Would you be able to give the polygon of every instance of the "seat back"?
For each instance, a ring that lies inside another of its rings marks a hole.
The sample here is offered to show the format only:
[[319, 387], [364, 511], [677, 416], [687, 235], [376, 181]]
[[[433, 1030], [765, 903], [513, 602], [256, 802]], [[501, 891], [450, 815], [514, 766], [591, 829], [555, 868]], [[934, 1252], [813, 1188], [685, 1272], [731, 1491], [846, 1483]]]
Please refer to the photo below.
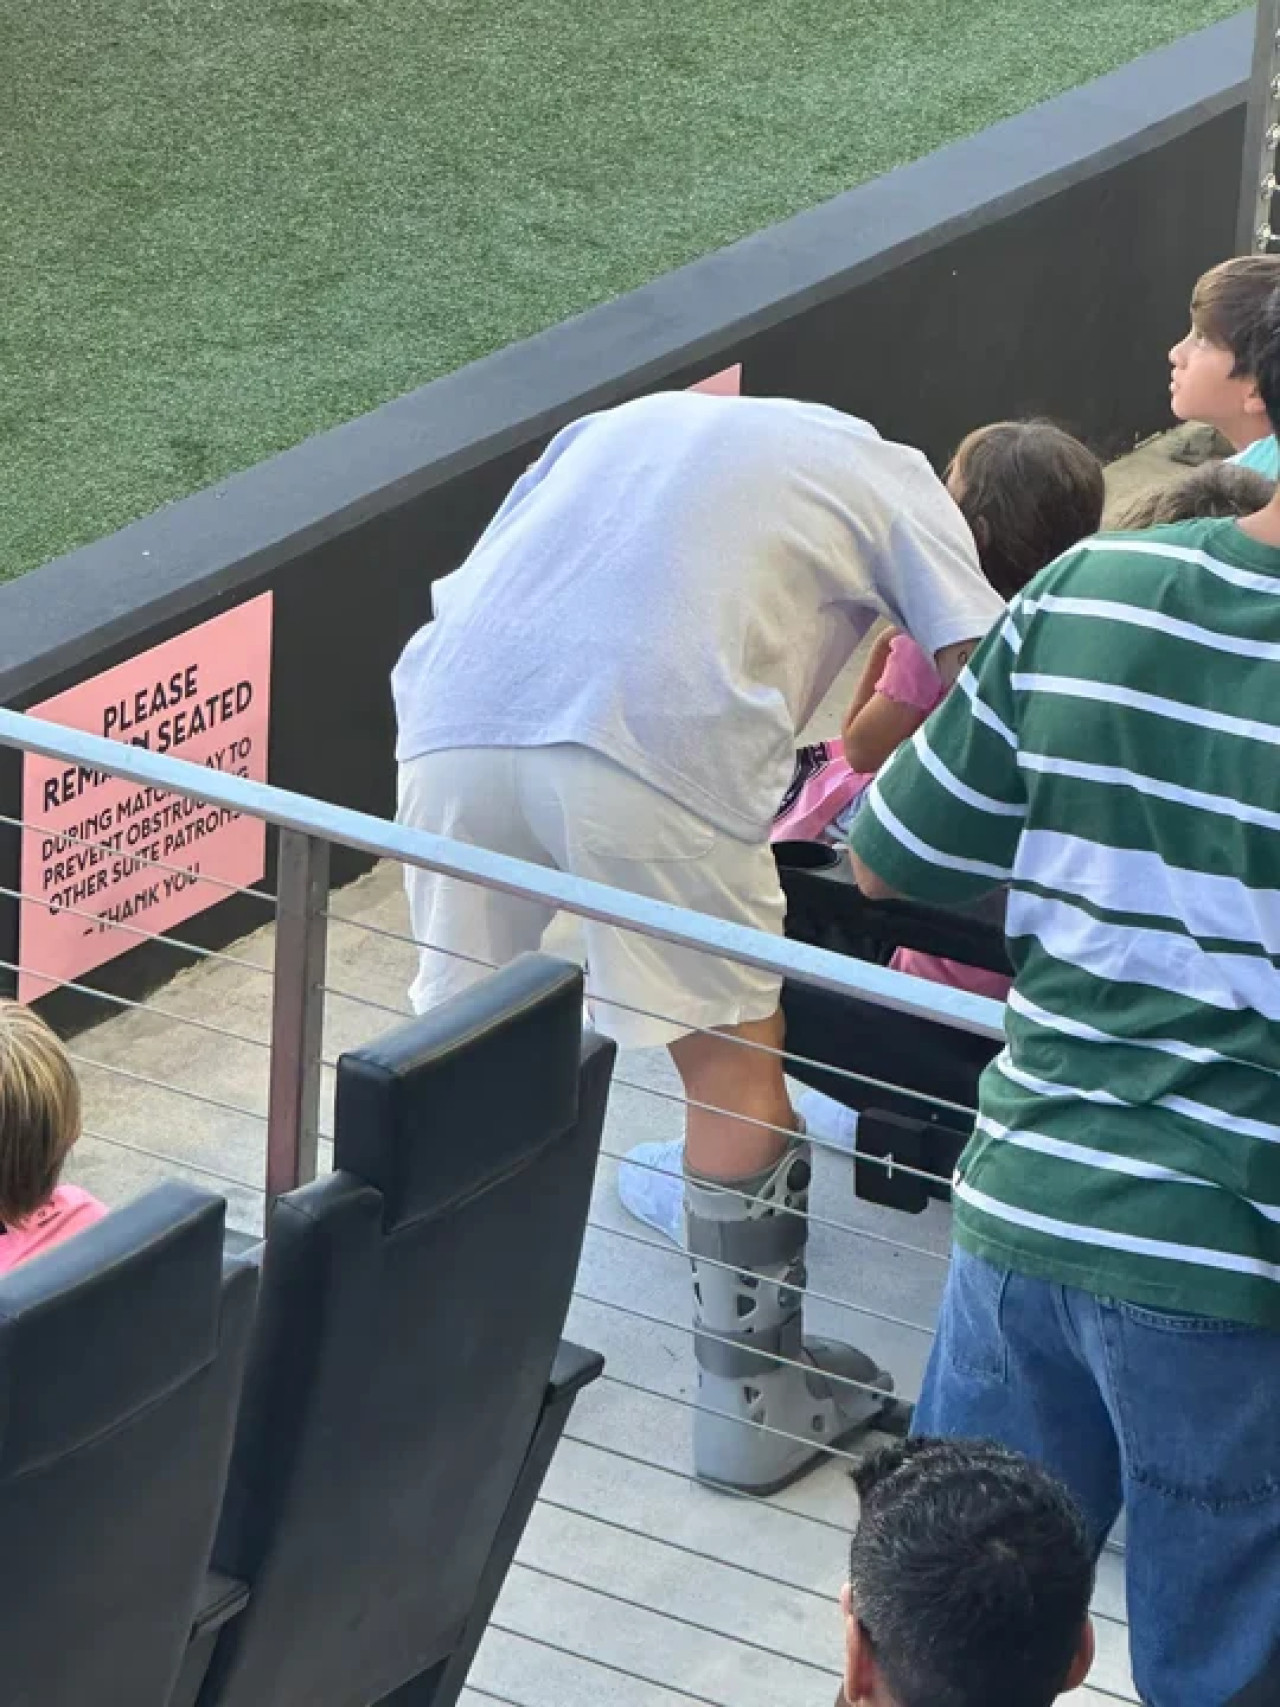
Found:
[[840, 993], [790, 981], [784, 984], [782, 1003], [786, 1024], [787, 1072], [859, 1112], [875, 1107], [909, 1118], [935, 1118], [939, 1124], [965, 1136], [971, 1130], [981, 1075], [1002, 1046], [997, 1041]]
[[844, 994], [787, 981], [782, 992], [789, 1074], [860, 1114], [853, 1185], [857, 1196], [880, 1205], [919, 1213], [934, 1199], [950, 1200], [949, 1182], [973, 1128], [980, 1077], [1001, 1046], [995, 1041], [899, 1012]]
[[253, 1268], [223, 1262], [223, 1200], [184, 1185], [169, 1182], [46, 1254], [0, 1278], [0, 1539], [9, 1561], [0, 1607], [3, 1701], [14, 1707], [164, 1707], [179, 1669], [204, 1577], [222, 1494], [256, 1284]]
[[446, 1660], [461, 1638], [489, 1552], [533, 1436], [569, 1303], [586, 1219], [612, 1063], [612, 1045], [581, 1035], [582, 978], [578, 969], [530, 955], [432, 1013], [339, 1062], [334, 1174], [279, 1200], [269, 1222], [258, 1323], [215, 1564], [253, 1586], [249, 1608], [222, 1633], [199, 1703], [207, 1707], [365, 1707]]
[[[864, 1116], [888, 1117], [859, 1125], [858, 1151], [869, 1158], [886, 1157], [937, 1178], [930, 1186], [908, 1171], [897, 1176], [871, 1159], [856, 1170], [857, 1194], [892, 1207], [923, 1209], [931, 1197], [949, 1197], [946, 1185], [972, 1128], [980, 1076], [1000, 1048], [993, 1041], [844, 994], [787, 981], [782, 996], [790, 1074]], [[994, 972], [1011, 973], [1003, 932], [1005, 897], [1000, 891], [961, 911], [867, 901], [854, 883], [848, 860], [817, 844], [780, 844], [774, 850], [787, 903], [786, 933], [792, 939], [882, 964], [900, 947], [957, 960]]]
[[959, 908], [940, 908], [904, 901], [872, 902], [858, 891], [847, 856], [820, 843], [780, 843], [773, 846], [779, 877], [787, 901], [786, 934], [794, 940], [883, 964], [900, 948], [943, 957], [1000, 974], [1012, 975], [1004, 934], [1007, 895], [1001, 889]]

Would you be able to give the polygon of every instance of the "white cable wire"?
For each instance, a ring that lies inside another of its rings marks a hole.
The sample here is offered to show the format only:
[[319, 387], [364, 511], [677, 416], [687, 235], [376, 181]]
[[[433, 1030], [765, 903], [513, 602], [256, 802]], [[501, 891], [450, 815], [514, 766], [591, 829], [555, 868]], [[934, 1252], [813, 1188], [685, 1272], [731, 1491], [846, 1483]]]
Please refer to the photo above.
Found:
[[[153, 932], [121, 922], [107, 921], [108, 929], [179, 950], [201, 959], [232, 965], [242, 970], [273, 976], [273, 966], [260, 964], [199, 946], [166, 933]], [[48, 908], [47, 898], [32, 896], [20, 890], [0, 885], [0, 896]], [[70, 905], [63, 905], [58, 910], [60, 914], [86, 919], [97, 925], [104, 924], [101, 915]]]
[[[685, 1263], [690, 1260], [687, 1252], [680, 1247], [668, 1242], [659, 1243], [623, 1229], [608, 1226], [604, 1223], [588, 1219], [586, 1225], [588, 1229], [651, 1249], [665, 1255], [680, 1257]], [[840, 1309], [857, 1312], [860, 1307], [846, 1299], [806, 1286], [801, 1290], [806, 1297], [830, 1304]], [[705, 1256], [698, 1256], [698, 1264], [717, 1268], [732, 1273], [742, 1273], [742, 1266]], [[920, 1329], [932, 1333], [937, 1331]]]
[[[601, 1384], [614, 1386], [693, 1411], [723, 1419], [723, 1412], [682, 1396], [664, 1392], [607, 1372], [597, 1378]], [[809, 1448], [816, 1454], [854, 1466], [863, 1462], [860, 1456], [847, 1450], [787, 1431], [768, 1424], [743, 1424], [766, 1434], [789, 1440]], [[879, 1390], [865, 1388], [871, 1393]], [[892, 1395], [880, 1394], [886, 1399]]]
[[76, 1065], [99, 1071], [137, 1083], [238, 1116], [266, 1124], [269, 1117], [264, 1113], [237, 1105], [144, 1074], [68, 1050], [66, 1055]]
[[[789, 1142], [796, 1137], [796, 1128], [782, 1126], [688, 1097], [683, 1094], [643, 1084], [614, 1073], [612, 1084], [665, 1101], [701, 1111], [728, 1117], [740, 1124], [776, 1134]], [[809, 1141], [814, 1147], [828, 1150], [851, 1159], [855, 1158], [941, 1186], [950, 1187], [950, 1178], [919, 1169], [891, 1158], [880, 1157], [855, 1149], [851, 1152], [829, 1140], [814, 1136]]]
[[679, 1698], [697, 1703], [699, 1707], [733, 1707], [733, 1704], [721, 1702], [702, 1694], [596, 1657], [545, 1637], [538, 1637], [514, 1628], [495, 1616], [490, 1619], [489, 1628], [502, 1634], [631, 1680], [651, 1685]]
[[175, 866], [159, 860], [141, 856], [130, 850], [121, 848], [106, 841], [99, 841], [79, 836], [76, 832], [39, 824], [0, 813], [0, 823], [24, 830], [28, 830], [88, 849], [98, 849], [131, 861], [136, 866], [143, 866], [175, 875], [181, 875], [233, 894], [249, 896], [257, 900], [274, 904], [277, 899], [273, 893], [239, 885], [194, 869]]
[[[819, 1214], [811, 1209], [803, 1210], [777, 1202], [774, 1207], [778, 1212], [800, 1217], [811, 1224], [843, 1232], [855, 1238], [945, 1263], [949, 1260], [948, 1254], [917, 1246]], [[623, 1163], [630, 1167], [674, 1180], [681, 1180], [682, 1176], [674, 1175], [658, 1164], [636, 1159], [631, 1153], [615, 1151], [602, 1147], [599, 1153], [601, 1157]], [[763, 1196], [744, 1191], [725, 1182], [717, 1182], [717, 1189], [749, 1203], [766, 1202]], [[833, 1146], [838, 1154], [849, 1157], [850, 1153]], [[885, 1316], [884, 1321], [895, 1322], [896, 1318]], [[812, 1145], [815, 1141], [811, 1136], [808, 1140]]]
[[642, 1541], [742, 1574], [773, 1588], [782, 1588], [817, 1601], [829, 1610], [833, 1604], [832, 1595], [669, 1538], [657, 1535], [593, 1511], [586, 1511], [543, 1493], [538, 1498], [538, 1505], [626, 1535], [633, 1539]]
[[[152, 1016], [195, 1028], [228, 1041], [244, 1044], [269, 1052], [272, 1046], [269, 1041], [239, 1033], [199, 1019], [156, 1006], [151, 1000], [137, 1001], [57, 975], [49, 980], [58, 985], [123, 1009], [144, 1012]], [[0, 958], [0, 968], [18, 973], [25, 969], [35, 977], [48, 976], [33, 968], [25, 968], [16, 962]]]
[[514, 1566], [544, 1578], [582, 1591], [684, 1628], [725, 1641], [753, 1652], [836, 1679], [840, 1675], [834, 1668], [731, 1632], [724, 1631], [698, 1620], [641, 1602], [631, 1597], [533, 1563], [517, 1555]]
[[[713, 1492], [716, 1498], [728, 1498], [760, 1507], [774, 1515], [799, 1520], [840, 1535], [847, 1543], [850, 1533], [848, 1525], [779, 1502], [779, 1496], [766, 1497], [738, 1489], [718, 1488]], [[609, 1445], [573, 1433], [566, 1429], [562, 1436], [563, 1440], [580, 1447], [599, 1452], [654, 1473], [677, 1479], [691, 1487], [705, 1493], [709, 1491], [693, 1474], [627, 1451], [617, 1446]]]
[[[779, 1057], [787, 1065], [810, 1067], [855, 1084], [913, 1098], [932, 1107], [956, 1113], [971, 1122], [975, 1111], [968, 1106], [907, 1086], [903, 1086], [783, 1048], [779, 1050], [769, 1044], [699, 1025], [689, 1025], [689, 1034], [713, 1037], [737, 1047]], [[490, 971], [498, 970], [498, 963], [455, 949], [422, 943], [406, 933], [326, 911], [324, 915], [329, 921], [413, 947], [418, 953], [423, 950]], [[676, 1023], [668, 1015], [616, 999], [594, 996], [588, 978], [585, 988], [587, 996], [601, 1005], [667, 1024]]]
[[[672, 1539], [572, 1505], [542, 1492], [538, 1504], [584, 1521], [619, 1531], [633, 1538], [747, 1575], [766, 1584], [814, 1599], [828, 1607], [834, 1602], [831, 1594]], [[566, 1433], [562, 1438], [577, 1446], [589, 1446], [605, 1455], [677, 1478], [697, 1487], [703, 1486], [691, 1475], [596, 1442]], [[716, 1498], [727, 1491], [785, 1517], [793, 1517], [829, 1528], [847, 1539], [852, 1529], [788, 1507], [776, 1505], [773, 1500], [735, 1490], [715, 1489]], [[1126, 1620], [1116, 1615], [1094, 1608], [1093, 1619], [1128, 1630]]]
[[[628, 1305], [624, 1305], [575, 1289], [573, 1295], [578, 1301], [600, 1308], [612, 1310], [627, 1317], [671, 1330], [685, 1336], [704, 1338], [733, 1347], [740, 1347], [743, 1343], [729, 1335], [685, 1322], [676, 1321]], [[826, 1380], [866, 1393], [881, 1393], [886, 1397], [895, 1397], [868, 1383], [823, 1369], [822, 1374]], [[812, 1374], [815, 1365], [777, 1353], [760, 1351], [759, 1356], [780, 1367], [793, 1367]], [[910, 1323], [904, 1324], [932, 1338], [937, 1330]], [[863, 1313], [857, 1305], [849, 1305], [850, 1309]]]
[[148, 1149], [84, 1126], [81, 1131], [82, 1138], [135, 1154], [148, 1160], [159, 1161], [181, 1170], [207, 1177], [225, 1185], [231, 1185], [259, 1196], [266, 1195], [262, 1187], [234, 1176], [219, 1173], [198, 1163]]

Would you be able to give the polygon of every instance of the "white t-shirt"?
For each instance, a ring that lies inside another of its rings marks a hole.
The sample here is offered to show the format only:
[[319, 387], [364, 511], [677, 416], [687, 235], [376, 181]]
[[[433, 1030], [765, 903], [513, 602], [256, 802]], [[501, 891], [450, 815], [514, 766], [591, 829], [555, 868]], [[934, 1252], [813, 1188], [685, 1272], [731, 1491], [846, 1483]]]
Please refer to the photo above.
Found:
[[564, 429], [515, 487], [465, 563], [433, 587], [434, 620], [412, 638], [393, 672], [400, 762], [440, 749], [572, 743], [596, 750], [735, 836], [755, 840], [765, 835], [791, 774], [795, 740], [874, 619], [887, 616], [929, 652], [985, 634], [1003, 607], [980, 572], [969, 527], [920, 452], [882, 440], [872, 427], [827, 407], [791, 401], [664, 392], [584, 419]]

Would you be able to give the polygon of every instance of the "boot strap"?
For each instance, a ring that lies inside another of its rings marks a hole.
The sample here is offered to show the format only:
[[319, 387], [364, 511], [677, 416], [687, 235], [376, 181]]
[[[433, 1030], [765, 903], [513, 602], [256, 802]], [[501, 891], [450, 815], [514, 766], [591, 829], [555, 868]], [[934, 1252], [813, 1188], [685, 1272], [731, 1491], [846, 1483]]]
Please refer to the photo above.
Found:
[[781, 1356], [798, 1362], [803, 1349], [803, 1332], [800, 1311], [796, 1311], [775, 1327], [747, 1336], [713, 1335], [704, 1330], [696, 1330], [693, 1338], [697, 1364], [708, 1373], [738, 1380], [768, 1373], [778, 1367], [777, 1360]]
[[737, 1267], [753, 1271], [791, 1264], [801, 1256], [805, 1245], [806, 1219], [803, 1213], [775, 1209], [770, 1213], [753, 1220], [721, 1221], [689, 1213], [686, 1222], [687, 1249], [692, 1258], [705, 1257]]

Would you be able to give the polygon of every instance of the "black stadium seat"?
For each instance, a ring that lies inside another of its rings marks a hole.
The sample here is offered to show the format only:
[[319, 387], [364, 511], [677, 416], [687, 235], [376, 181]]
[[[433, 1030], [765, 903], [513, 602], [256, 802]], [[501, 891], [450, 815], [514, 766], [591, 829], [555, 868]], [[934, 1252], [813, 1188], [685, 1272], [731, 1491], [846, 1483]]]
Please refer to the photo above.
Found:
[[[790, 1075], [860, 1112], [858, 1151], [864, 1156], [886, 1156], [943, 1179], [949, 1178], [971, 1129], [980, 1075], [1001, 1046], [996, 1041], [896, 1012], [857, 998], [789, 981], [782, 992]], [[780, 843], [774, 849], [787, 902], [786, 934], [795, 940], [884, 964], [898, 946], [947, 957], [998, 972], [1010, 972], [1003, 935], [1004, 896], [993, 896], [967, 910], [947, 911], [902, 903], [871, 903], [856, 889], [846, 858], [813, 843]], [[854, 1180], [859, 1197], [917, 1212], [932, 1198], [950, 1196], [946, 1185], [926, 1186], [917, 1178], [868, 1161], [858, 1163]]]
[[254, 1268], [223, 1261], [224, 1202], [204, 1192], [171, 1181], [57, 1248], [0, 1279], [0, 1540], [9, 1561], [0, 1606], [0, 1700], [17, 1707], [165, 1707], [179, 1668], [201, 1594], [224, 1482], [257, 1278]]
[[442, 1706], [455, 1699], [577, 1388], [599, 1371], [599, 1359], [560, 1343], [584, 1230], [614, 1054], [613, 1045], [581, 1033], [582, 979], [578, 969], [529, 955], [447, 1005], [339, 1061], [334, 1173], [277, 1201], [270, 1218], [258, 1319], [215, 1566], [250, 1586], [249, 1606], [220, 1632], [199, 1707], [369, 1707], [370, 1702]]

